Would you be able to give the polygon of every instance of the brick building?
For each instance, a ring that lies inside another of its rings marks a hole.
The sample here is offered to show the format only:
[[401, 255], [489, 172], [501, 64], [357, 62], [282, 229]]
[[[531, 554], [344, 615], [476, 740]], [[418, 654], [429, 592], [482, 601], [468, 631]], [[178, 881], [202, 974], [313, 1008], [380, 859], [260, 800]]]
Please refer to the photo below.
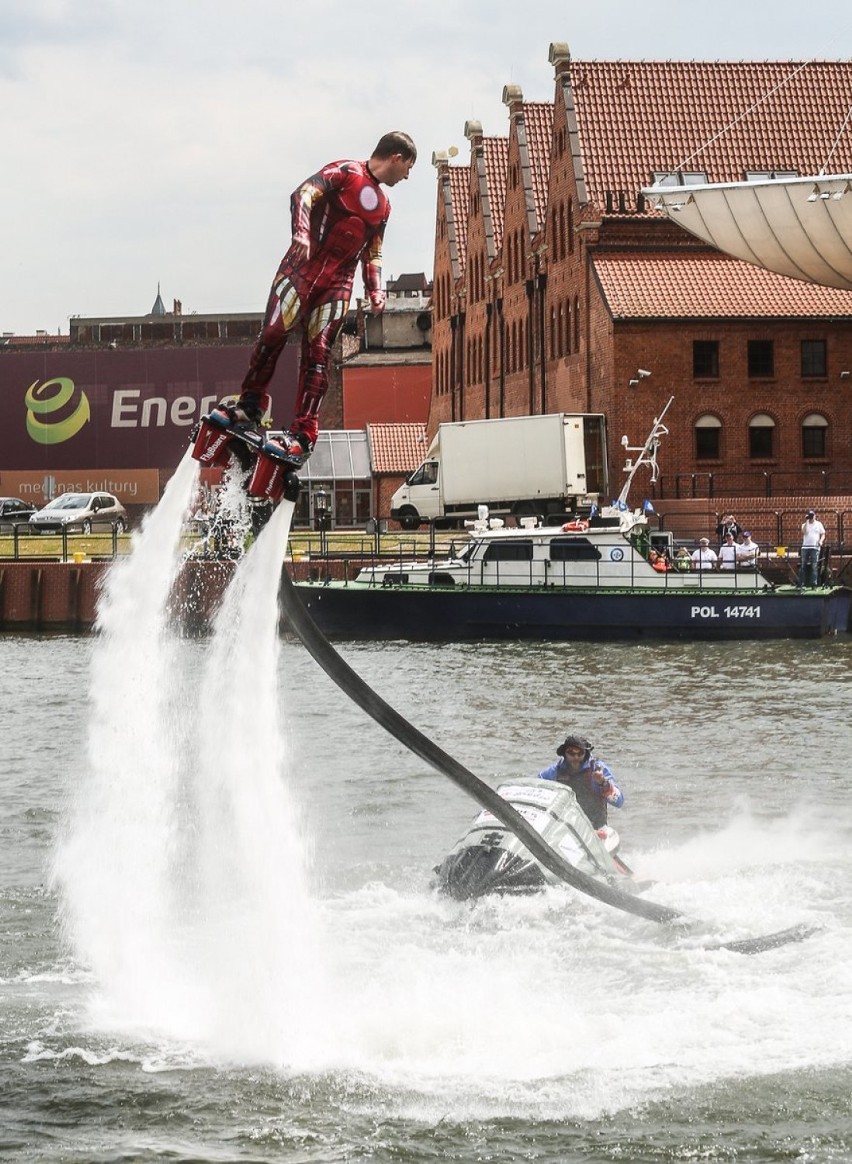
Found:
[[848, 414], [852, 374], [852, 292], [798, 281], [725, 256], [678, 227], [641, 192], [658, 180], [728, 182], [763, 177], [817, 174], [828, 162], [836, 173], [852, 172], [852, 136], [841, 132], [852, 103], [852, 62], [813, 63], [574, 61], [564, 44], [550, 45], [555, 90], [553, 102], [526, 102], [517, 84], [503, 89], [509, 124], [505, 136], [486, 136], [478, 122], [467, 121], [470, 161], [463, 166], [438, 153], [433, 336], [433, 391], [428, 428], [431, 434], [442, 421], [560, 411], [605, 412], [609, 421], [609, 459], [618, 479], [622, 433], [639, 443], [671, 395], [657, 494], [664, 497], [837, 495], [852, 493], [852, 428]]

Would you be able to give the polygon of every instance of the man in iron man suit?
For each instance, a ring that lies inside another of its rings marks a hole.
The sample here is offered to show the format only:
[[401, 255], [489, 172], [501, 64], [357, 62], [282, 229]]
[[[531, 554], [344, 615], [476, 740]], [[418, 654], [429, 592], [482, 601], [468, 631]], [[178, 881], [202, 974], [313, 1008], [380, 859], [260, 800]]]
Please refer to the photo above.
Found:
[[269, 402], [265, 390], [271, 380], [280, 354], [293, 330], [302, 328], [302, 349], [294, 419], [282, 442], [285, 452], [298, 456], [309, 454], [318, 436], [318, 411], [328, 387], [328, 368], [332, 347], [346, 317], [357, 267], [361, 262], [365, 289], [374, 315], [384, 310], [385, 294], [381, 287], [382, 241], [391, 206], [382, 188], [406, 180], [417, 156], [414, 140], [400, 131], [383, 135], [368, 161], [343, 160], [330, 163], [300, 185], [291, 197], [292, 240], [273, 281], [262, 329], [252, 354], [239, 399], [227, 410], [235, 422], [259, 422]]

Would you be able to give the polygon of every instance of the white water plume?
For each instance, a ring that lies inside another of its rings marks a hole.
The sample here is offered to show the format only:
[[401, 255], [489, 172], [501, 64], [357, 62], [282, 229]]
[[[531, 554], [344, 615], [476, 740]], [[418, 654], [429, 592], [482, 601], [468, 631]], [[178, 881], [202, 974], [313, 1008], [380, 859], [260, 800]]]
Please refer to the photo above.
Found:
[[292, 1050], [294, 1042], [308, 1040], [309, 1031], [298, 1027], [308, 1008], [308, 982], [316, 989], [317, 956], [297, 816], [283, 777], [289, 762], [278, 685], [279, 653], [277, 583], [293, 510], [292, 503], [282, 502], [237, 573], [218, 614], [200, 693], [198, 741], [191, 779], [197, 834], [193, 858], [194, 891], [205, 912], [198, 933], [199, 968], [215, 1006], [215, 1029], [206, 1032], [224, 1048], [267, 1058]]
[[169, 627], [168, 603], [180, 565], [178, 553], [181, 525], [197, 481], [197, 464], [187, 456], [134, 543], [131, 557], [110, 572], [102, 598], [92, 662], [88, 768], [75, 790], [55, 869], [63, 894], [67, 935], [78, 958], [91, 968], [96, 983], [95, 1000], [101, 1023], [132, 1029], [144, 1028], [211, 1046], [227, 1056], [276, 1058], [297, 1040], [297, 980], [316, 975], [299, 829], [281, 777], [286, 753], [278, 695], [278, 582], [293, 506], [284, 502], [237, 569], [217, 620], [213, 639], [196, 650]]
[[103, 982], [126, 972], [136, 975], [155, 952], [165, 895], [163, 849], [171, 828], [167, 791], [174, 778], [173, 732], [167, 728], [171, 715], [168, 686], [172, 646], [167, 630], [167, 608], [179, 562], [178, 551], [184, 515], [197, 481], [198, 465], [187, 452], [158, 506], [134, 536], [131, 555], [110, 568], [100, 599], [91, 668], [88, 756], [88, 771], [74, 790], [68, 830], [58, 856], [57, 874], [64, 887], [67, 925], [76, 947]]

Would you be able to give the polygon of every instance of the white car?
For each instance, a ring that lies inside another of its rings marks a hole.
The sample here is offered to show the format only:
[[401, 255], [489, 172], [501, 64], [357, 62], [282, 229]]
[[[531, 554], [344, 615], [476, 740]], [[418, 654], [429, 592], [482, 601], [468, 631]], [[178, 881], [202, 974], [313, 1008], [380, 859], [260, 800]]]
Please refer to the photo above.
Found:
[[123, 532], [128, 526], [127, 511], [114, 495], [102, 492], [82, 493], [67, 492], [57, 496], [29, 519], [29, 526], [33, 532], [56, 533], [66, 529], [78, 529], [85, 534], [90, 534], [96, 529]]

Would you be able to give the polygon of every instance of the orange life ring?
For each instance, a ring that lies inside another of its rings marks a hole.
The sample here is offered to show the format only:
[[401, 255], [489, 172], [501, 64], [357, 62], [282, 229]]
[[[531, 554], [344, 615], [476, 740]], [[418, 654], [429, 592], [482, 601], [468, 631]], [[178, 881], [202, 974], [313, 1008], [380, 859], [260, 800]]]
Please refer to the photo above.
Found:
[[578, 520], [565, 523], [562, 527], [563, 532], [584, 532], [589, 529], [589, 521]]

